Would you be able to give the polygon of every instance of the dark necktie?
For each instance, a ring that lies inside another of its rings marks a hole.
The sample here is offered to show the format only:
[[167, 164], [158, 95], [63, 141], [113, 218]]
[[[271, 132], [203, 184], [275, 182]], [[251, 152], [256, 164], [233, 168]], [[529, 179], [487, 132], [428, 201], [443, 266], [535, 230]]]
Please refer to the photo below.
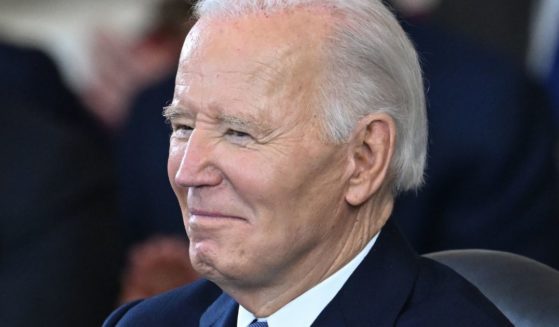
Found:
[[251, 327], [268, 327], [268, 325], [266, 321], [260, 322], [255, 320], [248, 326]]

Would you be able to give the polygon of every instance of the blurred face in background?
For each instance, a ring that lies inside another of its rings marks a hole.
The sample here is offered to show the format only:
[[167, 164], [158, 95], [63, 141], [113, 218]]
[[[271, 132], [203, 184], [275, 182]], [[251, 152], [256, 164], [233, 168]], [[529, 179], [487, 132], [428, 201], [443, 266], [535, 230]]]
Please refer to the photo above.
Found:
[[324, 64], [320, 48], [329, 28], [325, 16], [302, 11], [269, 15], [255, 14], [241, 18], [199, 21], [187, 38], [180, 61], [173, 104], [165, 110], [173, 128], [170, 145], [168, 166], [169, 178], [180, 204], [187, 233], [190, 239], [190, 255], [193, 265], [198, 272], [222, 286], [256, 288], [285, 283], [294, 278], [304, 278], [305, 273], [329, 264], [327, 259], [331, 250], [352, 225], [345, 217], [348, 209], [344, 199], [349, 168], [345, 145], [326, 144], [321, 136], [320, 120], [314, 96]]

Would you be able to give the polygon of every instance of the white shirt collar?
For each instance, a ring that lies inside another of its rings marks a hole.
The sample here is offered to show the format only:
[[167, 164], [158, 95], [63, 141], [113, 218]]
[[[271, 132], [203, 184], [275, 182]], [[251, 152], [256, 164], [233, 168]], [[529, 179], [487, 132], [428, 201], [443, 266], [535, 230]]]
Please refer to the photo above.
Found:
[[[368, 243], [351, 261], [329, 277], [290, 302], [268, 317], [258, 320], [263, 320], [267, 321], [269, 327], [280, 327], [284, 326], [297, 327], [309, 327], [339, 291], [372, 248], [378, 238], [379, 232]], [[237, 327], [247, 327], [255, 318], [253, 314], [240, 305], [239, 306], [237, 321]]]

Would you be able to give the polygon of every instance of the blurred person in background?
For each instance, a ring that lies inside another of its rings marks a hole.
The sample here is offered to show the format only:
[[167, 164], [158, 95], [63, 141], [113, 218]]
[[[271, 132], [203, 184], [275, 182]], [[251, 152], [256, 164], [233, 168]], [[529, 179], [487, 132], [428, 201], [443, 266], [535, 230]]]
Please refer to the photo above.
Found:
[[438, 0], [439, 4], [432, 9], [431, 18], [435, 23], [464, 38], [476, 40], [480, 47], [489, 48], [507, 58], [512, 64], [517, 65], [520, 69], [524, 69], [526, 57], [530, 41], [530, 26], [533, 13], [541, 0], [524, 0], [520, 1], [498, 0], [477, 1], [463, 0]]
[[[91, 62], [92, 79], [79, 82], [79, 78], [66, 75], [63, 81], [54, 63], [41, 52], [2, 43], [0, 51], [2, 77], [2, 133], [5, 150], [2, 157], [1, 183], [3, 198], [0, 215], [2, 220], [0, 325], [17, 326], [97, 326], [118, 301], [123, 301], [163, 291], [193, 278], [186, 253], [187, 243], [172, 238], [158, 239], [133, 249], [122, 276], [125, 234], [120, 228], [116, 181], [112, 149], [115, 135], [127, 120], [130, 101], [141, 88], [161, 78], [174, 69], [181, 46], [177, 38], [182, 40], [188, 29], [188, 6], [178, 7], [170, 1], [162, 1], [153, 22], [140, 32], [141, 36], [131, 39], [119, 37], [119, 30], [99, 29], [92, 45], [95, 60]], [[2, 37], [15, 43], [37, 45], [57, 55], [57, 42], [72, 44], [74, 50], [85, 54], [82, 43], [71, 43], [72, 37], [48, 35], [48, 31], [80, 30], [83, 25], [72, 25], [73, 20], [45, 19], [41, 24], [25, 26], [11, 25], [14, 21], [29, 21], [36, 9], [33, 2], [14, 3], [1, 14]], [[34, 4], [44, 9], [45, 15], [55, 17], [79, 5], [75, 2], [52, 1]], [[64, 65], [72, 66], [61, 57], [56, 60], [66, 74], [75, 72]], [[110, 3], [112, 16], [122, 8], [120, 3]], [[178, 19], [172, 16], [180, 16], [182, 24], [178, 28], [175, 23]], [[5, 16], [8, 11], [20, 20]], [[120, 280], [123, 288], [118, 296]]]
[[0, 139], [2, 151], [0, 164], [0, 325], [14, 327], [23, 326], [98, 326], [117, 300], [119, 274], [122, 263], [122, 244], [117, 222], [116, 189], [110, 145], [98, 126], [81, 106], [79, 101], [66, 87], [52, 61], [42, 52], [0, 43]]
[[392, 2], [408, 16], [413, 15], [428, 19], [446, 30], [463, 38], [473, 40], [481, 47], [487, 48], [503, 57], [519, 70], [527, 71], [528, 75], [543, 86], [553, 107], [555, 122], [559, 125], [559, 23], [559, 1], [553, 0], [531, 0], [519, 1], [497, 0], [478, 1], [458, 0], [393, 0]]
[[[542, 89], [527, 76], [525, 69], [500, 48], [455, 32], [432, 14], [440, 9], [430, 1], [426, 1], [427, 6], [407, 7], [409, 1], [395, 0], [394, 4], [410, 22], [404, 25], [418, 48], [425, 76], [427, 89], [430, 141], [425, 186], [416, 193], [402, 194], [396, 203], [394, 214], [414, 246], [422, 253], [458, 248], [483, 248], [507, 251], [525, 255], [559, 268], [559, 241], [556, 236], [559, 231], [558, 193], [555, 152], [556, 136], [550, 109]], [[496, 17], [494, 21], [509, 21], [511, 17]], [[491, 7], [495, 2], [489, 1], [479, 7]], [[479, 20], [465, 13], [463, 19]]]

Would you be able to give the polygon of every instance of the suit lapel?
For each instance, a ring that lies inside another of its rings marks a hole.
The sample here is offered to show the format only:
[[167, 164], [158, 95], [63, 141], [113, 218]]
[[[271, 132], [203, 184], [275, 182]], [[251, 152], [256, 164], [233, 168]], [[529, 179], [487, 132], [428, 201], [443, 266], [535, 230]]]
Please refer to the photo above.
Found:
[[417, 256], [409, 246], [393, 223], [389, 221], [383, 229], [377, 242], [364, 260], [348, 280], [341, 290], [322, 312], [313, 324], [314, 327], [367, 326], [394, 326], [397, 318], [405, 304], [412, 290], [417, 274]]
[[238, 304], [237, 305], [236, 301], [226, 294], [224, 293], [213, 302], [203, 314], [200, 319], [200, 327], [235, 327], [236, 325]]

